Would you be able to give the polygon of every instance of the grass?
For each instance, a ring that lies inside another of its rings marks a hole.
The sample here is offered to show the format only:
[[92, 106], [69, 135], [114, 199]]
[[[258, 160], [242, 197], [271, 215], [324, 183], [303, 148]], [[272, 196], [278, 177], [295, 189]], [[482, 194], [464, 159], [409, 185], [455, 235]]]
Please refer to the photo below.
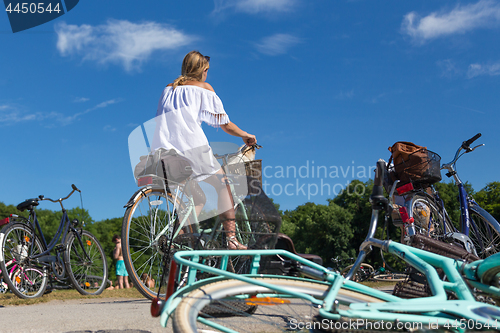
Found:
[[144, 298], [134, 287], [129, 289], [109, 290], [105, 290], [99, 295], [82, 295], [75, 290], [55, 290], [48, 294], [46, 294], [41, 297], [33, 299], [21, 299], [9, 291], [3, 294], [0, 294], [0, 306], [9, 306], [28, 305], [44, 303], [56, 300], [81, 299], [100, 298]]
[[[99, 295], [82, 295], [73, 289], [67, 290], [55, 290], [48, 294], [46, 294], [41, 297], [33, 299], [21, 299], [12, 293], [8, 291], [4, 294], [0, 294], [0, 306], [11, 306], [28, 305], [44, 303], [56, 300], [81, 299], [102, 298], [145, 298], [134, 287], [129, 289], [109, 290], [105, 290]], [[394, 282], [389, 282], [368, 281], [361, 283], [373, 288], [392, 286], [396, 283]]]

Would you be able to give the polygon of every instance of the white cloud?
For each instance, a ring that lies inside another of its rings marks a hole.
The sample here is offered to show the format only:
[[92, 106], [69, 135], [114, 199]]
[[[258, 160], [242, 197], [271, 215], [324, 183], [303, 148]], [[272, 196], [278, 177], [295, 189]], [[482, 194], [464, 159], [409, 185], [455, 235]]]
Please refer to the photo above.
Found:
[[0, 105], [0, 124], [5, 125], [10, 125], [23, 122], [34, 121], [42, 121], [48, 119], [52, 119], [57, 117], [57, 113], [53, 112], [48, 113], [38, 112], [33, 113], [22, 111], [19, 107], [11, 105]]
[[256, 47], [259, 52], [264, 54], [273, 56], [287, 53], [288, 49], [301, 42], [299, 38], [289, 34], [274, 34], [274, 35], [263, 38], [260, 43], [256, 43]]
[[73, 102], [76, 103], [81, 103], [89, 101], [89, 98], [81, 97], [77, 98], [79, 97], [75, 98]]
[[110, 105], [117, 103], [121, 101], [120, 99], [113, 99], [98, 104], [95, 106], [86, 110], [75, 114], [70, 116], [63, 116], [59, 117], [58, 121], [63, 125], [66, 125], [71, 123], [81, 116], [97, 109], [104, 108]]
[[500, 22], [500, 2], [491, 0], [482, 0], [474, 4], [464, 5], [458, 5], [450, 11], [434, 12], [424, 17], [420, 17], [416, 12], [411, 12], [405, 15], [402, 25], [402, 31], [411, 37], [416, 43], [423, 43], [429, 40], [454, 34], [462, 34], [477, 28], [489, 28], [497, 26]]
[[242, 12], [251, 14], [255, 14], [263, 12], [286, 12], [292, 10], [295, 6], [299, 0], [214, 0], [215, 6], [214, 12], [221, 12], [227, 10], [233, 10], [237, 12]]
[[487, 75], [494, 76], [500, 75], [500, 62], [496, 62], [498, 63], [488, 64], [470, 64], [467, 73], [467, 78], [471, 78], [483, 75]]
[[95, 106], [86, 110], [69, 116], [58, 112], [35, 112], [33, 113], [21, 111], [18, 107], [7, 105], [0, 105], [0, 124], [9, 125], [22, 122], [35, 121], [41, 122], [45, 120], [50, 120], [50, 126], [52, 127], [56, 124], [64, 126], [71, 124], [83, 115], [100, 108], [104, 108], [110, 105], [120, 102], [120, 99], [113, 99], [98, 104]]
[[187, 45], [194, 41], [196, 37], [188, 35], [172, 27], [154, 22], [134, 23], [124, 20], [109, 20], [106, 24], [97, 26], [83, 25], [79, 26], [62, 23], [55, 26], [55, 30], [58, 36], [57, 48], [62, 56], [79, 55], [85, 60], [91, 60], [102, 64], [111, 63], [121, 64], [127, 71], [140, 69], [141, 65], [150, 58], [153, 52], [164, 50], [174, 50]]

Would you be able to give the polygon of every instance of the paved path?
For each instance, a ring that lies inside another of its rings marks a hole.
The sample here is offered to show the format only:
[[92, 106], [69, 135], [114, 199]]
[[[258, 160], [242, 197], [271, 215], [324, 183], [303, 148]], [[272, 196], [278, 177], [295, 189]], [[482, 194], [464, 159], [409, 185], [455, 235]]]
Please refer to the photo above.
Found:
[[0, 332], [5, 333], [42, 332], [59, 333], [74, 332], [83, 333], [159, 333], [172, 332], [171, 325], [164, 329], [160, 324], [159, 319], [150, 316], [150, 301], [146, 299], [102, 298], [100, 299], [80, 299], [60, 301], [54, 301], [26, 306], [12, 306], [0, 307]]

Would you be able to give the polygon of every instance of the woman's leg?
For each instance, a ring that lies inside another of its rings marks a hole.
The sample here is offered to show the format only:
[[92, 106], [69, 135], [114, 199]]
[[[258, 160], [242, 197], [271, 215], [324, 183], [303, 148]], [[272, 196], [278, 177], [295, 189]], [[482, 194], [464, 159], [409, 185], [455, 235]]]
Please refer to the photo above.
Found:
[[228, 249], [246, 249], [247, 247], [236, 240], [235, 233], [236, 232], [235, 219], [234, 202], [232, 198], [230, 188], [222, 168], [216, 174], [204, 180], [206, 182], [213, 186], [216, 190], [218, 195], [218, 207], [219, 215], [222, 221], [228, 243]]

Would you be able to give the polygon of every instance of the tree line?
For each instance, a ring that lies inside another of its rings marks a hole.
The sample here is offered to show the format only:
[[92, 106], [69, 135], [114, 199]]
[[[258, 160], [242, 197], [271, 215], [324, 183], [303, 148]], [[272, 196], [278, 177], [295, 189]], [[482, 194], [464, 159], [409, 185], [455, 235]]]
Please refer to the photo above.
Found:
[[[353, 180], [342, 193], [332, 199], [328, 199], [326, 204], [305, 203], [292, 210], [280, 211], [282, 218], [282, 232], [291, 237], [298, 252], [316, 254], [322, 257], [325, 266], [331, 265], [331, 258], [339, 257], [343, 258], [356, 257], [360, 245], [367, 235], [372, 212], [369, 199], [373, 186], [373, 181], [362, 182], [358, 180]], [[467, 191], [479, 205], [488, 211], [496, 219], [500, 222], [500, 182], [492, 182], [476, 193], [468, 182], [465, 186]], [[458, 199], [458, 188], [453, 182], [443, 183], [433, 184], [444, 203], [450, 217], [458, 229], [460, 221], [460, 205]], [[400, 240], [400, 230], [389, 221], [386, 231], [380, 226], [384, 226], [384, 219], [381, 215], [376, 237], [384, 239], [389, 234], [390, 239]], [[382, 265], [382, 260], [378, 251], [372, 251], [367, 261], [378, 266]], [[361, 186], [365, 187], [365, 191], [354, 191]]]
[[[359, 246], [367, 234], [372, 211], [368, 200], [373, 188], [373, 181], [362, 182], [358, 180], [353, 180], [342, 193], [332, 199], [328, 199], [326, 204], [305, 203], [292, 210], [281, 211], [278, 204], [275, 204], [282, 218], [281, 231], [291, 237], [298, 252], [316, 254], [322, 257], [326, 267], [330, 264], [330, 259], [339, 256], [345, 258], [356, 256]], [[113, 218], [100, 221], [94, 221], [87, 210], [79, 208], [67, 209], [70, 220], [75, 219], [85, 222], [85, 229], [94, 234], [102, 245], [106, 254], [110, 271], [110, 279], [115, 280], [114, 260], [111, 256], [115, 245], [111, 240], [114, 234], [121, 235], [122, 217]], [[473, 196], [477, 203], [500, 221], [500, 182], [492, 182], [476, 193], [470, 184], [466, 184], [467, 192]], [[451, 183], [438, 183], [434, 185], [445, 205], [452, 220], [458, 225], [460, 217], [459, 203], [457, 199], [458, 189], [455, 184]], [[62, 215], [62, 211], [53, 211], [46, 209], [37, 209], [37, 216], [48, 242], [55, 235]], [[0, 202], [0, 220], [12, 214], [28, 217], [28, 212], [19, 212], [14, 205], [6, 205]], [[388, 231], [391, 239], [399, 239], [399, 230], [388, 222]], [[380, 255], [374, 250], [369, 259], [370, 263], [381, 265]], [[381, 227], [377, 232], [377, 237], [384, 238], [383, 231]], [[360, 186], [364, 187], [365, 191], [359, 191]]]

